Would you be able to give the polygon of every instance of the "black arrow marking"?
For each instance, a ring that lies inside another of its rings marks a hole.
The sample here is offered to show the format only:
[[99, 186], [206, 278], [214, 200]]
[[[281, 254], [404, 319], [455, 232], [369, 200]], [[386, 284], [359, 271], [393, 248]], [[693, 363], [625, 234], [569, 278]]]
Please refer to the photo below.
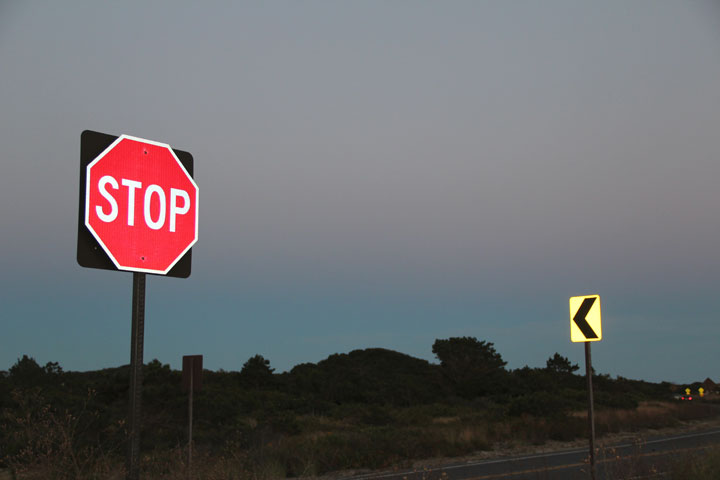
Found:
[[598, 337], [585, 318], [591, 309], [597, 297], [584, 298], [580, 307], [573, 318], [573, 320], [585, 337], [587, 339], [599, 338]]

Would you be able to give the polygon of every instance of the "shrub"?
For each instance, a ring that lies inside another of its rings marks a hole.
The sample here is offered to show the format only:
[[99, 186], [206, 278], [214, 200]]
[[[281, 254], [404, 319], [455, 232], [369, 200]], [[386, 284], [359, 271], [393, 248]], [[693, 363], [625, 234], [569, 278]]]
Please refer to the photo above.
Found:
[[538, 417], [563, 417], [572, 407], [574, 403], [561, 395], [540, 391], [514, 398], [511, 402], [508, 410], [509, 414], [517, 416], [524, 414], [529, 414]]

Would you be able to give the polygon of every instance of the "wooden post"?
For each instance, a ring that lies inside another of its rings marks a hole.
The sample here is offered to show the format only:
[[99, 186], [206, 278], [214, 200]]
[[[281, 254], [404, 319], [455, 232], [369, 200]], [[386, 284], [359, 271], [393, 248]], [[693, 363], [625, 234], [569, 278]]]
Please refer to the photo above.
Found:
[[192, 476], [192, 437], [193, 415], [193, 397], [194, 383], [193, 372], [194, 368], [193, 363], [194, 359], [191, 359], [191, 364], [190, 371], [188, 411], [189, 418], [188, 439], [188, 466], [187, 470], [188, 480], [191, 480]]
[[182, 376], [182, 388], [184, 392], [188, 392], [188, 426], [187, 467], [187, 476], [188, 480], [192, 478], [193, 433], [193, 414], [194, 390], [200, 390], [202, 386], [202, 375], [203, 355], [184, 355], [182, 365], [183, 365]]

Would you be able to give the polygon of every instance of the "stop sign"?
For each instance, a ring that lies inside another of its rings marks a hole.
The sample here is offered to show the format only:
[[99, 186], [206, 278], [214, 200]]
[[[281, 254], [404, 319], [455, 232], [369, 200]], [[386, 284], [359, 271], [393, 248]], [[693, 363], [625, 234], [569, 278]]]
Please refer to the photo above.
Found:
[[86, 179], [85, 224], [119, 270], [166, 274], [198, 239], [198, 188], [169, 145], [122, 134], [87, 166]]

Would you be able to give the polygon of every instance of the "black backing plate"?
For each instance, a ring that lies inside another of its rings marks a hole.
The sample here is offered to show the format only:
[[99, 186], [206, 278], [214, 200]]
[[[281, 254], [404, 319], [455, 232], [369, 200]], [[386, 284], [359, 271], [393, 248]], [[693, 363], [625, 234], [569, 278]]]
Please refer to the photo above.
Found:
[[[119, 137], [94, 131], [86, 130], [81, 133], [80, 166], [79, 201], [77, 257], [78, 264], [83, 267], [120, 271], [108, 256], [92, 234], [85, 225], [86, 174], [88, 165]], [[187, 278], [191, 272], [192, 247], [174, 266], [165, 276]], [[172, 149], [191, 177], [194, 175], [192, 154], [184, 151]]]

